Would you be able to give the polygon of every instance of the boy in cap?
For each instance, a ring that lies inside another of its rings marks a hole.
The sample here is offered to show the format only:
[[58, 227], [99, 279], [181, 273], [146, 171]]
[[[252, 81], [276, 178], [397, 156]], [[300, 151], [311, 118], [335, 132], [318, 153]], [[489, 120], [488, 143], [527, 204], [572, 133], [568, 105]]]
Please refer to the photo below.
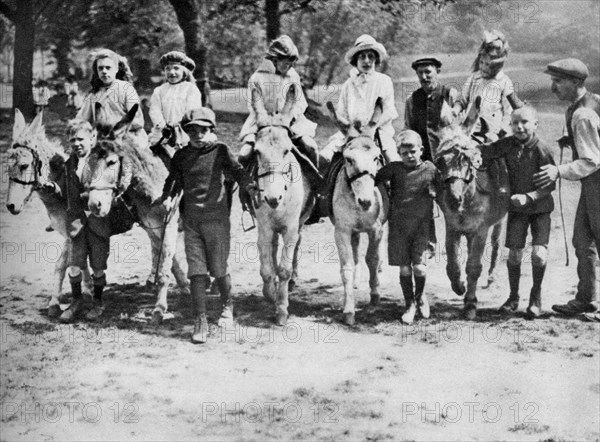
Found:
[[547, 165], [535, 176], [534, 184], [542, 187], [551, 185], [559, 178], [575, 181], [581, 181], [581, 192], [574, 223], [573, 243], [578, 261], [577, 270], [579, 281], [575, 298], [564, 304], [552, 305], [553, 310], [568, 316], [596, 312], [594, 318], [598, 321], [596, 274], [597, 255], [600, 244], [600, 96], [587, 91], [584, 83], [589, 74], [587, 66], [578, 59], [567, 58], [549, 64], [545, 72], [551, 76], [552, 92], [561, 100], [571, 102], [566, 114], [566, 136], [558, 140], [561, 148], [569, 147], [573, 148], [573, 161], [559, 166]]
[[215, 128], [215, 116], [212, 110], [205, 108], [198, 108], [187, 111], [180, 125], [189, 137], [189, 143], [175, 153], [171, 163], [171, 169], [164, 186], [163, 194], [160, 200], [170, 210], [173, 204], [173, 198], [182, 190], [183, 194], [180, 208], [183, 222], [186, 256], [188, 264], [188, 274], [191, 284], [191, 293], [194, 306], [195, 322], [192, 343], [202, 343], [206, 341], [208, 329], [206, 314], [206, 292], [209, 282], [209, 274], [215, 278], [220, 291], [222, 308], [218, 326], [229, 327], [233, 326], [233, 307], [231, 293], [231, 281], [228, 272], [227, 263], [230, 247], [230, 229], [229, 206], [231, 195], [226, 189], [224, 183], [226, 178], [233, 179], [251, 194], [254, 187], [241, 166], [235, 159], [227, 145], [216, 141]]
[[439, 131], [442, 126], [449, 123], [442, 121], [441, 110], [444, 102], [452, 108], [457, 106], [456, 113], [461, 110], [457, 105], [459, 93], [455, 88], [445, 86], [440, 83], [438, 77], [442, 64], [436, 57], [428, 57], [415, 60], [411, 66], [417, 74], [421, 87], [414, 92], [408, 99], [405, 106], [405, 127], [418, 133], [423, 141], [423, 161], [432, 161], [439, 144]]
[[533, 183], [533, 177], [544, 165], [554, 165], [552, 153], [548, 146], [536, 136], [538, 121], [536, 110], [528, 105], [513, 111], [511, 118], [512, 135], [485, 146], [481, 149], [484, 163], [494, 158], [505, 158], [509, 175], [511, 194], [506, 233], [506, 246], [509, 250], [507, 265], [510, 289], [510, 296], [499, 309], [501, 313], [513, 313], [518, 309], [519, 297], [519, 284], [521, 273], [521, 265], [528, 229], [531, 229], [533, 250], [531, 255], [533, 284], [526, 313], [527, 319], [534, 319], [541, 314], [541, 285], [545, 273], [551, 221], [550, 215], [555, 206], [551, 195], [554, 185], [538, 190]]
[[[154, 145], [162, 139], [170, 148], [179, 149], [188, 142], [187, 137], [179, 125], [185, 113], [189, 110], [202, 107], [202, 95], [195, 83], [193, 72], [195, 68], [195, 62], [183, 53], [178, 51], [172, 51], [165, 54], [160, 58], [160, 62], [166, 82], [155, 89], [151, 97], [149, 114], [153, 125], [149, 138], [150, 145]], [[170, 149], [169, 153], [171, 157], [174, 151]]]
[[[390, 77], [375, 70], [378, 65], [388, 57], [385, 47], [371, 36], [364, 34], [357, 39], [353, 47], [348, 50], [345, 56], [345, 61], [352, 66], [349, 79], [344, 82], [336, 108], [336, 112], [339, 117], [351, 123], [358, 121], [363, 126], [367, 125], [373, 113], [377, 99], [381, 98], [383, 102], [383, 112], [379, 121], [378, 134], [384, 156], [388, 162], [400, 160], [394, 140], [394, 129], [391, 122], [399, 116], [395, 107], [393, 83]], [[321, 150], [321, 155], [330, 162], [334, 153], [340, 151], [346, 142], [345, 136], [340, 132], [336, 132], [329, 140], [327, 145]]]
[[[87, 95], [81, 108], [78, 113], [76, 118], [86, 120], [93, 124], [113, 125], [124, 117], [133, 106], [140, 103], [139, 97], [133, 86], [133, 75], [125, 58], [108, 49], [102, 49], [96, 53], [92, 65], [91, 92]], [[148, 139], [144, 127], [144, 119], [142, 110], [140, 106], [124, 139], [139, 149], [147, 149]]]
[[430, 312], [428, 301], [424, 293], [426, 274], [426, 252], [428, 247], [430, 222], [433, 216], [433, 200], [436, 195], [435, 191], [436, 167], [429, 161], [422, 161], [423, 146], [419, 134], [411, 130], [403, 130], [398, 137], [398, 151], [402, 161], [389, 163], [379, 170], [376, 177], [376, 184], [389, 182], [391, 188], [389, 222], [388, 253], [389, 265], [400, 266], [400, 283], [405, 300], [406, 310], [402, 316], [402, 321], [407, 324], [411, 324], [418, 309], [423, 318], [429, 318]]
[[[292, 140], [299, 148], [318, 167], [318, 148], [314, 138], [317, 125], [306, 118], [304, 113], [308, 105], [301, 86], [301, 80], [293, 65], [297, 61], [299, 53], [295, 45], [289, 36], [282, 35], [271, 43], [262, 63], [250, 78], [248, 85], [248, 97], [251, 97], [252, 89], [257, 89], [260, 93], [268, 113], [281, 112], [285, 103], [287, 91], [291, 84], [295, 85], [297, 93], [295, 101], [291, 111], [293, 118], [290, 128]], [[237, 158], [241, 164], [247, 165], [250, 161], [254, 148], [257, 129], [256, 116], [249, 99], [248, 105], [249, 115], [240, 131], [240, 139], [243, 143]]]

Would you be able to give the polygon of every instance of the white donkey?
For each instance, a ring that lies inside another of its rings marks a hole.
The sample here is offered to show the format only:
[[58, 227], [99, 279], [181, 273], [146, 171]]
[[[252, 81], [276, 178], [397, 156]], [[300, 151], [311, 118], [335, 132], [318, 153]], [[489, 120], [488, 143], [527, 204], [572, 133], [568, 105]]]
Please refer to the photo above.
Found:
[[374, 136], [382, 111], [381, 99], [378, 99], [371, 120], [365, 127], [360, 127], [360, 122], [348, 122], [338, 117], [331, 103], [327, 104], [334, 119], [347, 140], [342, 152], [344, 163], [336, 178], [333, 193], [331, 220], [335, 228], [334, 234], [340, 261], [342, 282], [344, 287], [344, 324], [353, 325], [355, 321], [355, 306], [354, 289], [359, 261], [359, 241], [361, 232], [367, 233], [369, 241], [366, 256], [366, 261], [369, 271], [370, 305], [375, 306], [379, 301], [378, 289], [379, 285], [380, 245], [383, 232], [383, 226], [387, 220], [387, 210], [384, 206], [382, 194], [375, 184], [376, 173], [382, 166], [381, 151], [374, 141]]
[[[35, 192], [39, 197], [46, 209], [53, 229], [62, 235], [65, 240], [61, 254], [55, 266], [53, 291], [48, 306], [48, 315], [52, 317], [60, 316], [59, 298], [62, 292], [62, 287], [68, 265], [68, 253], [70, 241], [66, 229], [67, 224], [66, 219], [67, 205], [63, 199], [37, 191], [41, 182], [49, 180], [54, 181], [53, 171], [49, 164], [52, 160], [63, 164], [66, 159], [66, 155], [60, 143], [48, 140], [42, 123], [42, 113], [38, 114], [28, 127], [21, 112], [16, 108], [11, 148], [7, 151], [9, 182], [6, 205], [9, 212], [14, 215], [20, 214]], [[91, 292], [91, 281], [89, 269], [82, 269], [85, 287], [87, 292]]]
[[[260, 252], [260, 273], [263, 280], [263, 296], [276, 303], [276, 323], [284, 326], [288, 317], [288, 285], [292, 277], [297, 274], [297, 257], [301, 236], [301, 229], [315, 204], [315, 196], [307, 179], [302, 172], [301, 167], [293, 152], [295, 148], [290, 138], [289, 127], [292, 118], [290, 112], [293, 102], [296, 98], [296, 86], [291, 85], [286, 94], [286, 101], [281, 113], [272, 116], [268, 114], [259, 91], [253, 89], [251, 98], [253, 108], [256, 114], [258, 129], [255, 149], [258, 165], [258, 178], [259, 194], [253, 199], [258, 229], [258, 245]], [[276, 260], [280, 235], [284, 241], [280, 260]]]

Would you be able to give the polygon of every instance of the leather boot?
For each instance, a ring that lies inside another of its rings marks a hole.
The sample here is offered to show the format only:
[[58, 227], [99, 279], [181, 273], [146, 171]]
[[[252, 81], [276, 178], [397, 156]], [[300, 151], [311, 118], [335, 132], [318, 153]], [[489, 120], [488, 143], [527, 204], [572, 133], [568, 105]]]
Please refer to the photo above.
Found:
[[422, 317], [426, 319], [430, 318], [430, 308], [427, 297], [424, 293], [424, 288], [426, 279], [425, 276], [414, 276], [415, 284], [415, 294], [416, 304], [419, 311]]

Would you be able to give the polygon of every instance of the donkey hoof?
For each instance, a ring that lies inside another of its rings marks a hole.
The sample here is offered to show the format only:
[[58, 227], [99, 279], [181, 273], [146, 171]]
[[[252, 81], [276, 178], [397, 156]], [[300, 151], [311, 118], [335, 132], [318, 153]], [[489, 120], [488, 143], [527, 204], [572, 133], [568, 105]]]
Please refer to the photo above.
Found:
[[471, 304], [467, 305], [465, 305], [463, 315], [465, 320], [467, 320], [472, 321], [476, 319], [477, 313], [476, 306]]
[[372, 306], [376, 306], [379, 304], [380, 300], [380, 295], [378, 294], [371, 294], [370, 297], [370, 305]]
[[466, 287], [464, 281], [461, 281], [457, 282], [452, 282], [451, 285], [452, 290], [459, 296], [463, 296], [464, 295], [466, 291]]
[[68, 293], [64, 293], [58, 296], [58, 302], [61, 304], [70, 304], [73, 300], [72, 294]]
[[159, 310], [155, 310], [154, 312], [153, 310], [151, 324], [156, 327], [161, 325], [163, 321], [163, 313]]
[[47, 314], [49, 318], [57, 318], [61, 316], [62, 312], [61, 308], [60, 308], [59, 304], [53, 304], [55, 305], [50, 305], [47, 310]]
[[276, 314], [276, 325], [281, 326], [285, 326], [287, 322], [288, 318], [288, 315], [280, 312]]
[[288, 283], [288, 292], [292, 292], [295, 289], [296, 285], [295, 281], [292, 279], [290, 279]]
[[344, 313], [344, 324], [348, 326], [352, 326], [355, 325], [355, 313]]

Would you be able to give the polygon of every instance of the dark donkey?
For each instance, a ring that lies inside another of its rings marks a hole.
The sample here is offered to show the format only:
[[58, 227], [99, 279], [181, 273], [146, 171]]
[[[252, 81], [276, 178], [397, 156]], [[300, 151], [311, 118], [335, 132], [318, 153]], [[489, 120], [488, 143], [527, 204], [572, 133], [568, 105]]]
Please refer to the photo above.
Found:
[[[500, 198], [495, 183], [490, 179], [486, 170], [480, 168], [482, 162], [478, 144], [470, 136], [478, 115], [480, 103], [479, 98], [471, 113], [462, 124], [454, 124], [446, 128], [442, 129], [439, 148], [435, 158], [436, 165], [440, 172], [437, 201], [445, 215], [446, 231], [447, 274], [451, 282], [452, 290], [460, 296], [465, 295], [464, 304], [464, 314], [467, 319], [475, 319], [477, 300], [476, 293], [477, 283], [482, 271], [482, 258], [489, 229], [503, 218], [508, 209], [508, 200]], [[466, 266], [467, 282], [466, 288], [459, 261], [460, 240], [463, 235], [467, 238], [468, 254]]]

